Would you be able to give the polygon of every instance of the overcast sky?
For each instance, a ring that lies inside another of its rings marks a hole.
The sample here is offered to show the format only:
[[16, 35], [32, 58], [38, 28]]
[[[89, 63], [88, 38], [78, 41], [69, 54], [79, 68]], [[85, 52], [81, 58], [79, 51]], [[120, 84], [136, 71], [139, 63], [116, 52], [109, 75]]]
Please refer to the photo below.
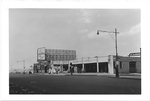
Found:
[[[21, 62], [17, 63], [18, 60], [25, 60], [27, 68], [35, 63], [37, 59], [37, 48], [44, 47], [47, 49], [61, 49], [76, 50], [77, 56], [78, 58], [83, 57], [103, 56], [110, 55], [115, 55], [115, 43], [112, 37], [107, 33], [100, 33], [100, 35], [96, 34], [98, 29], [99, 30], [114, 31], [117, 27], [117, 31], [121, 33], [118, 36], [118, 54], [125, 56], [132, 52], [139, 52], [141, 45], [141, 35], [140, 24], [141, 20], [140, 15], [140, 9], [9, 9], [9, 35], [10, 65], [13, 65], [13, 68], [18, 68], [23, 65]], [[115, 38], [113, 33], [112, 36]]]

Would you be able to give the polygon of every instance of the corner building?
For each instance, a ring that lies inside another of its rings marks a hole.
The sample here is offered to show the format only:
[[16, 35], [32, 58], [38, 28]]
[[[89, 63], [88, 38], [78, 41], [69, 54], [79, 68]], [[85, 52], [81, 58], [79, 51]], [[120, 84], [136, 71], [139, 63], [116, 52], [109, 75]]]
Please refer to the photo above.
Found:
[[48, 66], [48, 61], [51, 61], [55, 67], [57, 69], [58, 67], [59, 71], [63, 72], [61, 71], [67, 71], [69, 66], [69, 61], [74, 60], [76, 60], [76, 51], [74, 50], [68, 50], [52, 49], [45, 49], [45, 47], [41, 47], [43, 48], [38, 48], [37, 51], [37, 63], [34, 63], [34, 67], [33, 69], [34, 73], [47, 73], [49, 68], [48, 68], [47, 64]]
[[[72, 61], [72, 62], [81, 72], [90, 73], [90, 72], [93, 73], [104, 73], [115, 74], [116, 70], [115, 69], [115, 60], [116, 56], [112, 55], [108, 55], [110, 56], [102, 56], [90, 57], [74, 60], [76, 61]], [[118, 64], [119, 73], [141, 73], [141, 59], [140, 57], [136, 57], [122, 56], [118, 56], [119, 66]]]

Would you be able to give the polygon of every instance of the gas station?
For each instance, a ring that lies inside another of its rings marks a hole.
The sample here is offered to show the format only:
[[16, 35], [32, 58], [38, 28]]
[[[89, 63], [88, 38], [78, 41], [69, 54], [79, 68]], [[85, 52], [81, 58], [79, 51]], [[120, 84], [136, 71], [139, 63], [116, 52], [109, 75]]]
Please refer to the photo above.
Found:
[[[68, 64], [72, 63], [75, 68], [74, 67], [74, 72], [81, 73], [105, 73], [114, 74], [116, 73], [115, 68], [116, 62], [115, 64], [116, 57], [115, 55], [101, 56], [87, 57], [77, 58], [76, 51], [74, 50], [69, 50], [51, 49], [47, 49], [44, 47], [37, 49], [37, 63], [34, 64], [33, 71], [35, 73], [48, 73], [48, 61], [50, 61], [53, 63], [54, 67], [54, 69], [60, 73], [66, 72], [70, 72], [70, 65]], [[140, 52], [136, 52], [138, 53], [131, 53], [127, 56], [118, 56], [118, 67], [119, 73], [141, 73], [141, 61]]]

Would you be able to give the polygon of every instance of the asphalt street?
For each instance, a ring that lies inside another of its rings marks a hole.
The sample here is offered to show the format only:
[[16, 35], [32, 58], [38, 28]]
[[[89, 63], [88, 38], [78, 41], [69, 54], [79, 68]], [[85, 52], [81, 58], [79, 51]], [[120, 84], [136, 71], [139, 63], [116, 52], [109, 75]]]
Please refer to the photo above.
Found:
[[120, 78], [118, 78], [102, 75], [96, 76], [98, 75], [50, 75], [28, 74], [10, 74], [9, 79], [9, 93], [12, 94], [139, 94], [137, 95], [141, 94], [141, 79]]

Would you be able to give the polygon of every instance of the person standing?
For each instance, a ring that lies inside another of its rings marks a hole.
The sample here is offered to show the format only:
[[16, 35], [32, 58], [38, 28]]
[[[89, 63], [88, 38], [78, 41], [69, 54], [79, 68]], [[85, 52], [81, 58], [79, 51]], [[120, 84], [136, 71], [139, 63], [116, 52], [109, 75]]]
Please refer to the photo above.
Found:
[[48, 65], [49, 73], [50, 75], [52, 71], [51, 61], [48, 61]]
[[71, 62], [70, 64], [70, 70], [72, 76], [73, 74], [73, 66]]

